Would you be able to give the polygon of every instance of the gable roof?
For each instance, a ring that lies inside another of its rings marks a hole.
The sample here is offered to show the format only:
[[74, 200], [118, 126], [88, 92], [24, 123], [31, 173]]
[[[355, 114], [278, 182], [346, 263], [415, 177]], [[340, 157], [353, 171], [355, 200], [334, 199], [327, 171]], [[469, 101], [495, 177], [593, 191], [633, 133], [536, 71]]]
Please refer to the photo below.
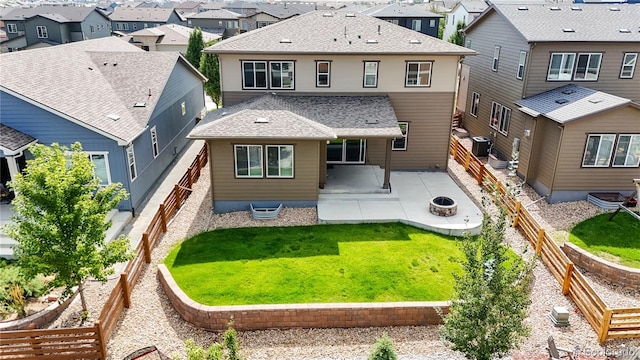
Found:
[[[209, 113], [203, 120], [187, 137], [195, 139], [220, 138], [276, 138], [321, 139], [356, 137], [377, 137], [390, 138], [402, 136], [389, 96], [311, 96], [277, 95], [267, 93]], [[256, 118], [266, 118], [267, 122], [256, 122]]]
[[631, 103], [631, 100], [623, 98], [603, 92], [571, 84], [570, 84], [516, 101], [515, 104], [521, 107], [518, 109], [531, 116], [536, 117], [542, 115], [552, 120], [562, 124], [617, 107]]
[[[175, 67], [177, 62], [181, 62], [204, 80], [202, 76], [177, 52], [146, 52], [117, 38], [107, 37], [40, 49], [0, 54], [0, 89], [66, 119], [112, 139], [122, 145], [127, 144], [138, 136], [145, 128], [170, 75]], [[145, 102], [145, 107], [133, 107], [136, 102]]]
[[238, 13], [229, 10], [223, 9], [215, 9], [197, 13], [191, 14], [186, 17], [192, 19], [237, 19], [242, 15]]
[[467, 26], [464, 31], [467, 33], [472, 30], [486, 18], [492, 14], [496, 13], [503, 17], [529, 42], [640, 42], [640, 35], [638, 19], [640, 19], [640, 6], [632, 4], [590, 4], [586, 5], [576, 4], [528, 4], [524, 5], [499, 3], [491, 5], [487, 10]]
[[[133, 37], [157, 37], [158, 39], [155, 43], [164, 44], [187, 45], [191, 33], [195, 29], [176, 24], [166, 24], [158, 27], [148, 28], [129, 33], [128, 36]], [[205, 43], [213, 40], [217, 40], [221, 38], [220, 35], [202, 31], [203, 39]]]
[[27, 8], [15, 8], [5, 15], [3, 19], [5, 21], [22, 21], [35, 16], [40, 15], [60, 23], [67, 22], [82, 22], [91, 13], [97, 9], [94, 7], [72, 6], [37, 6], [39, 7]]
[[424, 54], [475, 55], [475, 51], [443, 41], [427, 35], [366, 15], [332, 11], [313, 11], [261, 28], [226, 39], [204, 50], [211, 53], [270, 53], [279, 54], [288, 53], [311, 54]]
[[260, 13], [264, 13], [279, 19], [285, 19], [308, 12], [316, 10], [315, 5], [311, 4], [279, 4], [259, 3], [255, 13], [246, 16], [253, 16]]
[[31, 136], [5, 125], [0, 123], [0, 149], [3, 153], [3, 155], [8, 156], [14, 155], [19, 153], [25, 149], [30, 145], [37, 142], [37, 140]]
[[382, 4], [367, 8], [360, 12], [376, 17], [410, 17], [414, 18], [419, 17], [426, 18], [424, 17], [433, 18], [442, 18], [443, 16], [423, 9], [417, 6], [395, 3], [390, 4]]
[[158, 22], [167, 22], [175, 11], [173, 8], [129, 8], [117, 7], [109, 16], [110, 20], [115, 21], [138, 21], [145, 22], [143, 21]]
[[463, 7], [468, 13], [473, 14], [478, 14], [485, 10], [489, 5], [484, 1], [479, 1], [475, 0], [477, 1], [461, 1], [455, 5], [452, 9], [452, 13], [456, 8], [461, 7]]

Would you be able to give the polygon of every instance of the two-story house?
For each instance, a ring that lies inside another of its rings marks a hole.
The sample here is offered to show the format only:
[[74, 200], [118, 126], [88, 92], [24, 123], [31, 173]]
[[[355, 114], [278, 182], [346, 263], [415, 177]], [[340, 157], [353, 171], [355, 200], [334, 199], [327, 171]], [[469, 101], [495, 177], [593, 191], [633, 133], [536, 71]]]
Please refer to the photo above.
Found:
[[117, 6], [109, 16], [111, 23], [111, 27], [114, 32], [127, 33], [151, 27], [156, 27], [167, 24], [187, 25], [187, 19], [180, 14], [173, 8], [128, 8]]
[[4, 16], [4, 21], [8, 39], [1, 44], [3, 52], [12, 51], [43, 46], [54, 45], [110, 36], [111, 32], [109, 19], [94, 7], [68, 6], [39, 6], [31, 8], [15, 8]]
[[241, 16], [240, 23], [242, 33], [243, 32], [253, 30], [259, 28], [305, 13], [316, 10], [316, 4], [290, 3], [278, 4], [262, 3], [258, 3], [256, 11]]
[[640, 176], [640, 79], [636, 67], [640, 50], [640, 34], [638, 30], [640, 7], [633, 5], [590, 4], [586, 5], [564, 4], [532, 4], [524, 5], [494, 4], [465, 29], [467, 47], [479, 52], [479, 56], [466, 58], [463, 65], [470, 67], [464, 124], [471, 134], [489, 137], [500, 153], [510, 158], [514, 149], [518, 150], [519, 161], [517, 173], [541, 195], [551, 202], [585, 199], [588, 193], [608, 191], [628, 193], [633, 190], [632, 179]]
[[239, 19], [242, 15], [232, 11], [221, 9], [214, 10], [210, 10], [194, 14], [187, 15], [187, 23], [189, 27], [196, 28], [196, 27], [200, 28], [204, 31], [220, 35], [224, 38], [231, 37], [239, 32]]
[[332, 180], [326, 176], [328, 166], [371, 164], [385, 169], [381, 188], [389, 189], [390, 169], [425, 170], [443, 170], [447, 168], [449, 139], [458, 65], [461, 58], [476, 52], [367, 15], [341, 12], [314, 11], [224, 40], [203, 51], [219, 55], [223, 108], [207, 116], [188, 136], [193, 139], [205, 139], [209, 144], [213, 207], [216, 212], [246, 210], [251, 202], [278, 201], [287, 206], [315, 206], [321, 189]]
[[479, 0], [464, 0], [456, 3], [446, 15], [445, 22], [445, 26], [443, 32], [443, 39], [448, 40], [457, 30], [457, 23], [462, 22], [467, 26], [489, 6], [485, 1]]
[[362, 13], [387, 21], [400, 26], [414, 30], [433, 37], [438, 37], [438, 32], [439, 24], [443, 16], [423, 9], [417, 6], [398, 3], [382, 4], [366, 8]]
[[[191, 34], [195, 29], [175, 24], [170, 24], [157, 27], [144, 29], [133, 32], [129, 34], [130, 42], [144, 50], [149, 51], [177, 51], [183, 54], [187, 51], [189, 39]], [[202, 38], [205, 43], [213, 41], [219, 40], [222, 36], [204, 31], [202, 31]]]

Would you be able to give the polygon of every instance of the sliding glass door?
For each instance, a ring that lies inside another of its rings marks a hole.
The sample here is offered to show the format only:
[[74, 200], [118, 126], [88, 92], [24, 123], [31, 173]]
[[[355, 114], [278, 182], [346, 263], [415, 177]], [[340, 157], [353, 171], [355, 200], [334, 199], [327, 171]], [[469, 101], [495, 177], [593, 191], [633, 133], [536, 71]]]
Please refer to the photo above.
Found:
[[327, 146], [327, 163], [339, 164], [342, 163], [361, 164], [365, 162], [366, 144], [366, 139], [336, 139], [328, 141]]

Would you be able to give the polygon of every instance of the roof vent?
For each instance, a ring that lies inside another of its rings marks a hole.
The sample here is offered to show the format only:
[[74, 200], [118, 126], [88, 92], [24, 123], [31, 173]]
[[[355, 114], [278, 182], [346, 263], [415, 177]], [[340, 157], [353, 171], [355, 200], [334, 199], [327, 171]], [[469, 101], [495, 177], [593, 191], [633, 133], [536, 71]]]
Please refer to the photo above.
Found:
[[575, 31], [575, 29], [571, 28], [563, 28], [562, 31], [566, 33], [574, 33]]
[[611, 11], [620, 11], [620, 8], [616, 7], [612, 7], [608, 9]]
[[574, 11], [582, 11], [582, 8], [580, 7], [572, 7], [571, 10]]
[[378, 41], [374, 39], [370, 39], [365, 42], [368, 44], [377, 44], [378, 42]]
[[346, 12], [345, 17], [356, 17], [356, 14], [354, 13], [347, 13]]
[[587, 100], [590, 101], [588, 102], [595, 104], [602, 102], [604, 100], [601, 98], [592, 98]]
[[618, 30], [620, 31], [618, 32], [623, 33], [631, 33], [631, 31], [630, 30], [625, 28], [622, 28]]
[[370, 117], [368, 117], [365, 122], [367, 123], [365, 124], [377, 124], [378, 122], [377, 120]]
[[518, 10], [522, 11], [526, 11], [529, 10], [527, 6], [520, 6], [519, 5]]
[[408, 43], [413, 44], [421, 44], [421, 41], [417, 39], [412, 39], [408, 41], [410, 42]]
[[576, 92], [574, 89], [566, 89], [560, 92], [563, 94], [568, 95], [572, 94]]
[[284, 38], [280, 40], [280, 43], [285, 43], [289, 44], [293, 41], [290, 40], [292, 39]]
[[134, 102], [134, 107], [146, 107], [146, 102], [136, 102], [135, 104]]
[[568, 102], [568, 100], [566, 99], [558, 99], [554, 101], [558, 104], [564, 104]]
[[107, 116], [107, 117], [115, 121], [119, 120], [120, 118], [121, 117], [115, 114], [110, 114], [108, 115]]
[[333, 17], [333, 14], [331, 13], [323, 13], [323, 15], [321, 16], [326, 17]]
[[555, 6], [553, 6], [549, 8], [551, 11], [560, 11], [561, 9], [562, 8]]
[[253, 122], [256, 123], [269, 123], [269, 122], [268, 118], [260, 117], [259, 117]]

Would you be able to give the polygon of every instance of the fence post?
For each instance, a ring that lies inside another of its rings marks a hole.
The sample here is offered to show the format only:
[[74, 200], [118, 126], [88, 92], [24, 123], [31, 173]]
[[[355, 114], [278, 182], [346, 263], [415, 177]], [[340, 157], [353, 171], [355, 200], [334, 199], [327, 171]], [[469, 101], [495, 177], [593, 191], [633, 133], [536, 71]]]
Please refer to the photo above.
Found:
[[453, 151], [452, 153], [453, 159], [457, 161], [457, 157], [459, 144], [458, 140], [454, 138], [453, 145]]
[[174, 191], [176, 198], [176, 210], [180, 209], [182, 205], [181, 202], [182, 202], [180, 194], [180, 188], [178, 184], [175, 184], [174, 187]]
[[514, 217], [513, 224], [513, 228], [517, 228], [519, 220], [520, 211], [521, 207], [521, 201], [516, 201]]
[[564, 279], [562, 287], [562, 292], [563, 296], [568, 294], [570, 289], [571, 283], [572, 274], [574, 269], [574, 264], [570, 261], [567, 265], [565, 272]]
[[100, 348], [100, 358], [101, 360], [105, 360], [107, 357], [106, 340], [105, 342], [104, 334], [100, 320], [96, 320], [94, 324]]
[[538, 236], [537, 238], [535, 250], [535, 254], [538, 255], [540, 254], [543, 240], [545, 235], [545, 231], [544, 228], [540, 228], [538, 232]]
[[159, 207], [161, 218], [162, 232], [165, 233], [167, 232], [167, 218], [165, 208], [165, 204], [163, 203], [161, 203]]
[[[191, 189], [193, 186], [193, 182], [192, 175], [193, 167], [188, 167], [186, 175], [187, 173], [188, 187]], [[198, 165], [194, 166], [197, 167], [198, 167]]]
[[607, 307], [604, 312], [602, 321], [602, 325], [598, 333], [598, 340], [600, 344], [603, 344], [607, 339], [611, 320], [612, 316], [612, 309], [611, 309]]
[[484, 178], [484, 174], [486, 170], [484, 164], [481, 164], [480, 167], [478, 177], [476, 180], [477, 180], [477, 184], [480, 186], [482, 186]]
[[469, 169], [471, 157], [471, 152], [468, 151], [465, 158], [464, 167], [465, 171], [467, 171]]
[[127, 280], [127, 276], [128, 276], [127, 272], [122, 272], [120, 275], [120, 285], [122, 289], [124, 306], [125, 308], [129, 308], [131, 304], [131, 293], [129, 284]]
[[149, 241], [149, 234], [146, 232], [144, 232], [142, 237], [144, 253], [145, 262], [150, 264], [151, 260], [151, 253]]

